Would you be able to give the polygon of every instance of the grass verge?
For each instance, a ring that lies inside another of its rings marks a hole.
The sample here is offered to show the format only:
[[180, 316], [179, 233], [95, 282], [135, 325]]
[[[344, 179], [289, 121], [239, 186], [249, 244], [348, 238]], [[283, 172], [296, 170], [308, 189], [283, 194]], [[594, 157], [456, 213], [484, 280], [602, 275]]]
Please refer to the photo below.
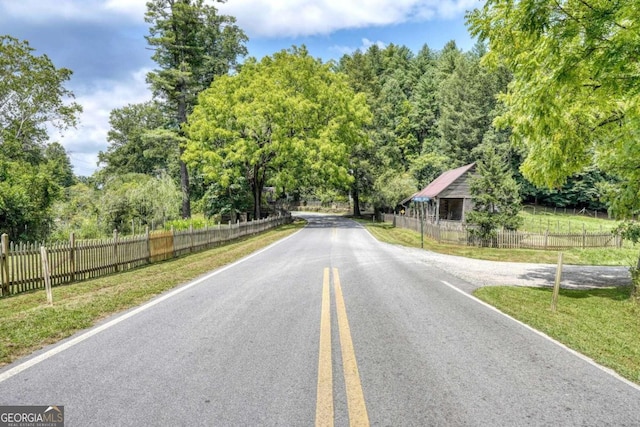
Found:
[[[424, 242], [424, 249], [445, 254], [461, 256], [469, 258], [498, 261], [556, 264], [558, 257], [558, 251], [551, 251], [524, 249], [511, 249], [483, 248], [441, 243], [425, 237]], [[638, 247], [624, 247], [622, 248], [598, 248], [572, 249], [564, 251], [564, 263], [575, 265], [631, 266], [636, 264], [638, 257]], [[378, 240], [389, 243], [419, 248], [421, 247], [421, 238], [420, 233], [407, 229], [395, 228], [391, 223], [374, 223], [364, 220], [360, 220]]]
[[159, 294], [191, 280], [205, 273], [235, 261], [275, 242], [293, 233], [303, 226], [303, 222], [296, 222], [255, 236], [247, 237], [217, 248], [172, 260], [143, 267], [139, 269], [101, 278], [53, 288], [53, 306], [47, 305], [45, 292], [41, 290], [0, 299], [0, 366], [5, 365], [36, 350], [70, 336], [80, 330], [90, 327], [106, 317], [119, 312], [139, 305]]
[[551, 311], [552, 290], [544, 288], [498, 287], [483, 287], [475, 291], [475, 296], [517, 319], [550, 336], [571, 348], [589, 357], [598, 363], [614, 370], [622, 376], [640, 385], [640, 305], [630, 297], [631, 288], [594, 289], [590, 290], [561, 290], [558, 302], [558, 309], [555, 313]]

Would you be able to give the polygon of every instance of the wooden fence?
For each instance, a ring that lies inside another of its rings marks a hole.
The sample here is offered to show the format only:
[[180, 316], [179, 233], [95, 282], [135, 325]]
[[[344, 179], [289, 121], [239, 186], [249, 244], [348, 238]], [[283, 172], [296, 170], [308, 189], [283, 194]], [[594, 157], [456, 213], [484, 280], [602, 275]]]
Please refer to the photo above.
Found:
[[[618, 248], [622, 247], [622, 237], [609, 232], [554, 233], [548, 231], [542, 234], [516, 231], [501, 230], [491, 243], [492, 247], [512, 249], [529, 249], [562, 250], [574, 248], [604, 248], [609, 247]], [[447, 223], [435, 224], [427, 222], [421, 225], [421, 221], [416, 218], [389, 214], [385, 214], [383, 220], [394, 224], [396, 227], [410, 229], [419, 233], [423, 231], [425, 236], [440, 242], [471, 246], [476, 246], [481, 244], [471, 235], [468, 228], [459, 223]]]
[[42, 266], [41, 247], [45, 246], [49, 265], [51, 285], [54, 286], [98, 277], [135, 268], [144, 265], [211, 248], [240, 237], [255, 234], [291, 222], [290, 214], [280, 216], [234, 224], [221, 225], [196, 230], [147, 232], [142, 235], [121, 237], [115, 230], [112, 238], [97, 240], [75, 240], [73, 234], [69, 241], [50, 244], [38, 243], [19, 243], [9, 242], [7, 234], [1, 236], [0, 258], [0, 297], [44, 288], [45, 284]]

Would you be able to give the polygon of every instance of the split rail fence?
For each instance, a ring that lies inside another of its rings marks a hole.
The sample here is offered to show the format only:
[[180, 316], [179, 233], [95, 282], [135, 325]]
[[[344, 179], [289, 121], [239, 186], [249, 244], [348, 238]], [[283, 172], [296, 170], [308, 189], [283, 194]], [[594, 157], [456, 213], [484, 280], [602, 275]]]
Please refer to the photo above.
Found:
[[[495, 239], [491, 242], [493, 247], [511, 249], [527, 249], [564, 250], [574, 248], [604, 248], [609, 247], [622, 248], [622, 236], [608, 232], [588, 232], [584, 230], [579, 233], [555, 233], [548, 231], [544, 233], [535, 233], [516, 231], [500, 230]], [[478, 242], [471, 235], [468, 228], [460, 224], [443, 223], [439, 224], [430, 223], [425, 221], [422, 225], [420, 219], [416, 218], [390, 214], [384, 214], [384, 221], [392, 223], [397, 227], [413, 230], [439, 242], [470, 246], [476, 246]]]
[[51, 285], [55, 286], [103, 276], [157, 262], [208, 249], [241, 237], [258, 233], [291, 222], [291, 214], [253, 221], [222, 225], [195, 230], [191, 228], [183, 231], [156, 231], [134, 236], [120, 236], [116, 230], [112, 238], [96, 240], [76, 240], [72, 234], [69, 241], [49, 244], [9, 242], [7, 234], [1, 235], [0, 260], [0, 297], [45, 288], [41, 248], [46, 247]]

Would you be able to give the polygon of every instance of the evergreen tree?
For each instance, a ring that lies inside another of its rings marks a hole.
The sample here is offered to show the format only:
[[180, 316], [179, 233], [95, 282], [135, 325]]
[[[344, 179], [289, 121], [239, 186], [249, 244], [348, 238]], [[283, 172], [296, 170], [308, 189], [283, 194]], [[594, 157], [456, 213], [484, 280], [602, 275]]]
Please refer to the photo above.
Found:
[[191, 212], [189, 192], [190, 184], [187, 166], [181, 158], [184, 151], [184, 135], [182, 127], [195, 105], [198, 93], [206, 89], [217, 76], [225, 75], [237, 65], [237, 58], [247, 54], [245, 44], [247, 38], [243, 31], [235, 24], [235, 18], [219, 14], [215, 7], [204, 4], [204, 0], [151, 0], [147, 4], [146, 22], [151, 24], [150, 31], [147, 41], [155, 50], [152, 58], [160, 68], [149, 73], [147, 78], [157, 99], [161, 99], [172, 114], [173, 130], [177, 136], [166, 140], [174, 142], [173, 147], [167, 147], [179, 152], [180, 157], [179, 161], [182, 193], [182, 214], [184, 218], [190, 217]]
[[[470, 228], [470, 234], [477, 239], [482, 246], [493, 246], [497, 231], [501, 227], [510, 230], [516, 230], [522, 222], [518, 215], [521, 208], [518, 186], [513, 177], [507, 161], [496, 149], [495, 145], [488, 142], [478, 151], [481, 155], [476, 165], [476, 170], [470, 181], [470, 190], [474, 207], [467, 215], [467, 222], [475, 227]], [[493, 137], [489, 134], [489, 140]]]

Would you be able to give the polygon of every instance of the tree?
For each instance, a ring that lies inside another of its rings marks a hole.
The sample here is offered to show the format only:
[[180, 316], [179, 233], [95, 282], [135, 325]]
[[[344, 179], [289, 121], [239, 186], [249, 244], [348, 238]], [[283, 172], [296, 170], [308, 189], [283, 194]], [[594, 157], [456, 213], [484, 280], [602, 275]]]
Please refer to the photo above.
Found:
[[168, 118], [157, 102], [147, 102], [139, 104], [132, 104], [111, 111], [109, 120], [111, 127], [107, 135], [109, 145], [106, 151], [101, 151], [98, 156], [99, 164], [105, 164], [104, 175], [118, 175], [130, 173], [140, 173], [154, 176], [162, 172], [169, 173], [178, 172], [178, 152], [173, 150], [167, 151], [166, 147], [176, 145], [175, 134], [166, 129]]
[[20, 41], [8, 36], [0, 36], [0, 230], [9, 234], [11, 239], [33, 240], [47, 238], [53, 220], [51, 210], [53, 202], [61, 196], [63, 187], [72, 184], [73, 178], [70, 164], [64, 148], [58, 143], [48, 145], [47, 126], [62, 130], [75, 126], [81, 107], [72, 101], [74, 94], [63, 86], [73, 73], [65, 68], [56, 69], [47, 56], [33, 56], [33, 50], [26, 41]]
[[485, 133], [490, 129], [495, 113], [497, 100], [496, 95], [505, 89], [509, 77], [504, 68], [498, 68], [492, 72], [480, 64], [480, 60], [486, 51], [484, 44], [478, 42], [472, 52], [455, 57], [454, 51], [450, 52], [448, 60], [454, 61], [455, 65], [450, 75], [443, 74], [437, 93], [440, 115], [437, 121], [440, 139], [440, 144], [444, 152], [448, 152], [455, 165], [469, 164], [475, 160], [473, 156], [473, 149], [482, 143]]
[[595, 161], [602, 171], [618, 178], [620, 183], [607, 194], [611, 209], [623, 217], [640, 209], [640, 145], [637, 140], [640, 129], [640, 74], [638, 50], [640, 46], [640, 24], [637, 1], [574, 0], [488, 0], [482, 9], [473, 11], [467, 18], [473, 35], [489, 42], [489, 51], [484, 60], [490, 66], [504, 65], [514, 74], [508, 90], [501, 98], [507, 110], [496, 121], [497, 126], [512, 127], [512, 141], [528, 150], [522, 168], [523, 174], [535, 184], [559, 188], [569, 177], [581, 172]]
[[100, 192], [95, 186], [88, 182], [79, 182], [65, 189], [64, 197], [58, 200], [54, 203], [53, 208], [55, 219], [53, 230], [51, 236], [53, 240], [62, 241], [68, 240], [72, 231], [77, 239], [95, 239], [105, 236], [105, 231], [100, 229], [98, 222], [100, 215], [99, 206]]
[[521, 209], [519, 190], [516, 182], [513, 178], [508, 162], [496, 150], [496, 146], [487, 141], [478, 151], [480, 155], [476, 168], [476, 173], [470, 178], [470, 189], [474, 209], [467, 214], [467, 223], [477, 226], [469, 229], [471, 235], [477, 238], [483, 246], [491, 246], [499, 227], [503, 227], [508, 230], [516, 230], [521, 223], [518, 213]]
[[100, 197], [99, 212], [104, 231], [109, 232], [115, 229], [126, 233], [131, 232], [132, 222], [147, 225], [162, 223], [179, 217], [179, 202], [181, 198], [180, 191], [169, 176], [163, 175], [157, 178], [146, 175], [133, 173], [118, 176], [107, 182]]
[[44, 149], [44, 155], [45, 167], [51, 180], [62, 188], [66, 188], [75, 184], [75, 177], [73, 173], [73, 168], [65, 148], [59, 142], [54, 142], [47, 145]]
[[363, 95], [356, 95], [348, 86], [344, 75], [333, 72], [331, 66], [311, 57], [304, 47], [277, 53], [258, 62], [253, 59], [247, 61], [237, 75], [220, 77], [201, 95], [187, 126], [189, 140], [184, 157], [190, 166], [200, 171], [212, 182], [217, 182], [225, 188], [242, 177], [249, 181], [254, 201], [254, 215], [259, 218], [261, 214], [262, 191], [267, 182], [278, 188], [278, 192], [292, 192], [297, 189], [311, 186], [346, 187], [353, 181], [348, 163], [351, 149], [367, 139], [364, 129], [371, 117]]
[[237, 214], [247, 211], [251, 207], [252, 195], [251, 190], [245, 178], [241, 177], [235, 182], [230, 183], [226, 188], [216, 182], [210, 184], [204, 196], [204, 212], [207, 217], [218, 215], [230, 215], [231, 221], [235, 223]]
[[[149, 44], [155, 51], [152, 58], [160, 68], [147, 74], [147, 80], [151, 85], [155, 97], [163, 100], [167, 108], [172, 114], [172, 128], [177, 136], [171, 139], [177, 143], [172, 148], [177, 149], [181, 157], [184, 151], [184, 134], [182, 127], [196, 102], [198, 93], [207, 88], [215, 78], [226, 74], [237, 65], [237, 57], [247, 55], [245, 44], [247, 38], [243, 32], [235, 23], [235, 18], [219, 14], [215, 7], [204, 4], [204, 0], [152, 0], [147, 3], [147, 12], [144, 20], [150, 24], [150, 35], [146, 37]], [[179, 158], [182, 195], [182, 215], [185, 219], [191, 215], [189, 192], [189, 174], [185, 162]]]
[[409, 173], [399, 173], [389, 170], [379, 177], [375, 184], [376, 195], [375, 196], [375, 205], [379, 208], [389, 208], [393, 209], [403, 200], [415, 193], [418, 187], [415, 178]]
[[37, 155], [41, 147], [48, 139], [46, 126], [49, 125], [62, 130], [75, 126], [77, 122], [77, 116], [82, 110], [79, 104], [68, 101], [74, 97], [73, 93], [64, 87], [64, 83], [70, 79], [72, 72], [65, 68], [57, 69], [46, 55], [36, 56], [32, 54], [33, 50], [26, 41], [20, 41], [9, 36], [0, 36], [0, 143], [5, 154], [28, 156], [35, 149]]

